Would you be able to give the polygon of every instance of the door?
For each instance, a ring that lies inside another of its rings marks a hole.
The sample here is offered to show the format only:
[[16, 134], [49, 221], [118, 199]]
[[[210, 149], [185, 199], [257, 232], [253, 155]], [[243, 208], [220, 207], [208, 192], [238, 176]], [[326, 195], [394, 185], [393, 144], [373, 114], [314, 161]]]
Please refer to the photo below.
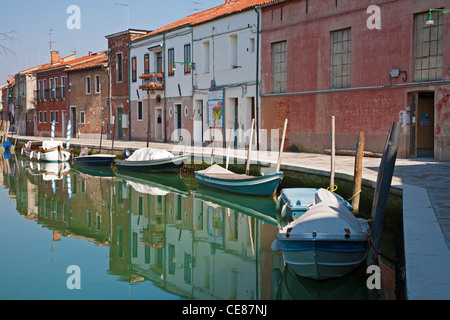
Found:
[[181, 137], [181, 130], [180, 132], [181, 126], [182, 113], [181, 110], [181, 104], [175, 104], [174, 109], [175, 109], [174, 120], [174, 137], [175, 141], [179, 140], [179, 137]]
[[156, 136], [156, 140], [162, 140], [162, 109], [160, 108], [156, 108], [156, 117], [155, 122], [156, 120], [155, 132]]
[[67, 137], [66, 122], [66, 111], [62, 111], [61, 126], [62, 124], [62, 137]]
[[123, 139], [123, 132], [122, 121], [123, 110], [122, 108], [118, 108], [117, 111], [117, 139]]
[[237, 99], [234, 99], [235, 101], [234, 105], [235, 103], [234, 111], [235, 109], [234, 120], [234, 133], [235, 131], [234, 138], [234, 145], [236, 149], [238, 146], [238, 133], [240, 132], [239, 128], [239, 124], [238, 113], [239, 115], [238, 104]]
[[434, 156], [434, 92], [418, 92], [418, 98], [416, 119], [417, 135], [417, 157], [427, 157]]
[[76, 137], [77, 128], [77, 124], [76, 107], [72, 107], [71, 110], [72, 114], [71, 115], [71, 137], [74, 138]]
[[193, 133], [194, 145], [201, 145], [203, 141], [203, 100], [197, 100], [195, 103], [195, 113], [194, 118]]

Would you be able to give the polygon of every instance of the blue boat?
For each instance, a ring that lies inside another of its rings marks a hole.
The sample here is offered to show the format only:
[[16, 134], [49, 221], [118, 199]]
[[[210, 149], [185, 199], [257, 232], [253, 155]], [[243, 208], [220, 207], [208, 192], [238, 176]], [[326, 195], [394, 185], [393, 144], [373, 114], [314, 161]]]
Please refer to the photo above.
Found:
[[235, 193], [257, 196], [270, 196], [276, 191], [284, 175], [283, 172], [278, 172], [271, 174], [260, 176], [251, 176], [243, 174], [237, 174], [215, 164], [206, 169], [194, 172], [196, 178], [199, 184], [204, 186]]
[[302, 212], [299, 216], [279, 229], [277, 236], [271, 246], [274, 251], [282, 251], [285, 262], [290, 266], [297, 275], [318, 280], [340, 277], [350, 273], [354, 270], [366, 259], [368, 246], [368, 233], [369, 227], [366, 221], [355, 217], [344, 200], [331, 192], [324, 189], [319, 189], [312, 194], [312, 189], [301, 190], [292, 188], [290, 196], [288, 190], [282, 190], [281, 202], [287, 201], [283, 206], [285, 209], [289, 205], [295, 215]]
[[116, 157], [115, 155], [99, 154], [95, 154], [93, 155], [84, 155], [76, 157], [73, 158], [74, 163], [78, 165], [100, 166], [110, 166]]

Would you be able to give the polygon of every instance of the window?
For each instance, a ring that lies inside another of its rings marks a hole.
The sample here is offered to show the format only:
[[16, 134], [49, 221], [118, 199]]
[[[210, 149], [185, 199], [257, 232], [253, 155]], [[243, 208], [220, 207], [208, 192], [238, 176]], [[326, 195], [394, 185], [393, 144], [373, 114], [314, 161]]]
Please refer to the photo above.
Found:
[[202, 62], [203, 66], [202, 67], [202, 71], [205, 73], [210, 72], [210, 43], [208, 42], [204, 42], [202, 45], [202, 58], [203, 56]]
[[162, 73], [163, 71], [162, 56], [162, 52], [157, 52], [156, 55], [156, 60], [155, 58], [156, 64], [156, 72], [158, 73]]
[[414, 60], [415, 64], [414, 69], [414, 81], [419, 81], [442, 80], [442, 57], [443, 41], [444, 19], [442, 12], [433, 12], [434, 25], [429, 26], [425, 24], [428, 12], [415, 15], [415, 33], [414, 56]]
[[44, 111], [43, 115], [44, 113], [44, 121], [42, 122], [46, 123], [47, 121], [47, 111]]
[[54, 97], [57, 98], [59, 97], [59, 90], [58, 83], [58, 79], [56, 76], [54, 79]]
[[255, 38], [250, 38], [249, 52], [252, 53], [255, 51]]
[[100, 77], [101, 76], [97, 75], [95, 77], [95, 93], [100, 93]]
[[50, 111], [50, 122], [51, 124], [54, 120], [54, 115], [53, 111]]
[[43, 95], [42, 92], [42, 80], [39, 80], [38, 85], [38, 98], [39, 100], [42, 99]]
[[61, 79], [61, 98], [65, 98], [65, 89], [66, 91], [65, 84], [66, 86], [65, 81], [65, 76], [62, 76]]
[[86, 94], [90, 94], [91, 92], [91, 78], [92, 77], [88, 76], [86, 78]]
[[149, 54], [145, 54], [144, 57], [144, 74], [148, 74], [150, 73], [149, 68]]
[[238, 65], [238, 54], [237, 39], [237, 35], [233, 35], [229, 36], [229, 59], [230, 67], [232, 67], [232, 68]]
[[174, 49], [172, 48], [168, 50], [168, 74], [169, 76], [173, 76], [174, 74], [174, 69], [173, 71], [174, 65]]
[[43, 81], [43, 99], [48, 99], [48, 95], [47, 82], [45, 78]]
[[123, 80], [123, 64], [122, 53], [117, 53], [116, 56], [116, 82], [122, 82]]
[[273, 75], [272, 84], [272, 92], [276, 93], [287, 92], [287, 42], [285, 41], [280, 42], [272, 43], [272, 71]]
[[331, 32], [331, 88], [346, 88], [350, 87], [351, 58], [351, 28], [339, 30]]
[[136, 57], [133, 57], [131, 63], [132, 61], [132, 82], [136, 82], [137, 80], [137, 61]]
[[184, 47], [184, 73], [186, 74], [191, 72], [191, 48], [190, 44], [186, 44]]
[[42, 123], [43, 121], [43, 115], [42, 111], [39, 111], [39, 123]]
[[53, 78], [50, 78], [49, 81], [50, 97], [51, 100], [54, 96], [53, 94], [54, 90], [53, 82]]
[[143, 105], [142, 101], [138, 101], [137, 119], [138, 120], [143, 120]]
[[84, 111], [80, 111], [80, 122], [81, 124], [85, 124], [85, 113]]
[[55, 113], [55, 122], [58, 123], [59, 121], [59, 111], [56, 110]]

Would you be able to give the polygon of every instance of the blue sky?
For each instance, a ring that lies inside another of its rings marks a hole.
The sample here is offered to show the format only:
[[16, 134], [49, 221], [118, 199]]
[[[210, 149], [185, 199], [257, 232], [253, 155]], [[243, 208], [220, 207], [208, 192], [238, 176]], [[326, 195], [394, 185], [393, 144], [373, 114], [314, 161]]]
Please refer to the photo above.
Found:
[[[13, 31], [14, 42], [4, 41], [0, 44], [7, 46], [13, 53], [5, 53], [0, 50], [0, 84], [6, 83], [8, 74], [15, 74], [22, 70], [48, 62], [50, 58], [50, 29], [52, 29], [52, 49], [60, 52], [61, 56], [66, 56], [76, 52], [77, 57], [85, 56], [90, 51], [96, 52], [107, 49], [106, 35], [122, 31], [127, 28], [127, 7], [118, 5], [115, 3], [128, 4], [129, 12], [129, 26], [136, 29], [153, 30], [191, 14], [195, 12], [195, 8], [203, 10], [222, 4], [225, 0], [167, 0], [161, 1], [147, 0], [40, 0], [24, 0], [20, 1], [10, 1], [2, 5], [0, 23], [0, 32], [8, 32]], [[72, 30], [68, 29], [66, 23], [72, 14], [67, 14], [67, 8], [71, 5], [76, 5], [80, 8], [81, 28]]]

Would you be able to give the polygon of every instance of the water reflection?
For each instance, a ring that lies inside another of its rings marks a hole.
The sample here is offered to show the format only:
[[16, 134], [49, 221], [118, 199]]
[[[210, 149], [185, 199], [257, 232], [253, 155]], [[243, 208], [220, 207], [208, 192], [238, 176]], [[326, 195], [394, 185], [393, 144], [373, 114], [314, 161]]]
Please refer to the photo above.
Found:
[[[317, 294], [317, 290], [327, 293], [331, 287], [300, 278], [285, 268], [282, 255], [271, 250], [270, 246], [277, 233], [277, 225], [274, 200], [231, 195], [187, 184], [178, 175], [162, 175], [135, 173], [115, 173], [109, 168], [70, 167], [67, 163], [54, 166], [30, 161], [13, 155], [9, 161], [0, 156], [0, 183], [8, 188], [11, 199], [16, 199], [18, 212], [27, 219], [34, 220], [43, 227], [53, 231], [53, 240], [58, 240], [65, 237], [79, 238], [108, 248], [109, 269], [105, 271], [121, 281], [136, 285], [149, 281], [166, 292], [188, 299], [272, 299], [338, 298], [348, 299], [365, 297], [365, 284], [360, 277], [355, 276], [342, 280], [335, 287], [337, 294], [343, 285], [357, 291], [356, 295], [342, 296]], [[306, 287], [309, 294], [297, 294]], [[159, 299], [158, 296], [145, 296], [146, 299]]]

